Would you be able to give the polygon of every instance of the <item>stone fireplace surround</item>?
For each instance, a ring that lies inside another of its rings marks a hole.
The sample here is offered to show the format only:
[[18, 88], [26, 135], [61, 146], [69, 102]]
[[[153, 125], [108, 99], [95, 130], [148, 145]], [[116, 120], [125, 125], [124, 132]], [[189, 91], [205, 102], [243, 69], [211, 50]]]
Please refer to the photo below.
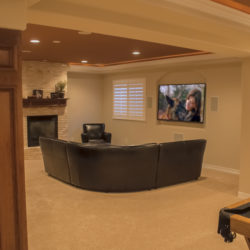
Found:
[[42, 155], [41, 154], [40, 146], [36, 147], [28, 147], [27, 123], [27, 116], [37, 116], [58, 115], [58, 138], [65, 140], [67, 140], [67, 132], [68, 124], [66, 112], [66, 108], [64, 107], [36, 107], [32, 108], [24, 108], [23, 111], [23, 118], [24, 138], [24, 144], [25, 160], [40, 159], [41, 159]]
[[[32, 91], [35, 89], [43, 89], [44, 98], [47, 98], [49, 96], [50, 92], [54, 92], [55, 88], [55, 84], [59, 81], [67, 80], [67, 73], [68, 69], [67, 65], [58, 63], [54, 63], [31, 61], [23, 61], [22, 79], [23, 87], [23, 98], [32, 95]], [[68, 125], [67, 106], [48, 106], [44, 107], [23, 107], [23, 124], [24, 146], [25, 160], [29, 160], [40, 159], [42, 158], [40, 147], [28, 147], [27, 128], [27, 116], [37, 116], [58, 115], [58, 138], [64, 140], [68, 140]], [[67, 88], [64, 93], [67, 97]]]

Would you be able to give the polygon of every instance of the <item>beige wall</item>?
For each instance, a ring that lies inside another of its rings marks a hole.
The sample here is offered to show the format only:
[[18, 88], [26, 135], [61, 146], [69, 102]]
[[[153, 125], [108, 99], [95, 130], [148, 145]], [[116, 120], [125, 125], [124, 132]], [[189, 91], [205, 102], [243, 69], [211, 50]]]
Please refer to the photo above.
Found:
[[20, 30], [24, 30], [26, 28], [27, 16], [27, 0], [1, 0], [0, 3], [0, 27], [3, 28]]
[[[58, 63], [54, 63], [34, 61], [23, 61], [22, 66], [23, 97], [26, 98], [32, 95], [32, 89], [39, 89], [43, 90], [43, 98], [50, 97], [50, 92], [55, 92], [55, 86], [57, 82], [62, 81], [67, 81], [67, 75], [68, 67], [66, 64]], [[67, 84], [65, 90], [67, 96]]]
[[250, 197], [250, 179], [249, 181], [250, 173], [250, 116], [249, 111], [250, 89], [250, 58], [249, 58], [243, 62], [242, 67], [242, 119], [241, 142], [241, 152], [240, 173], [239, 192], [248, 194], [248, 197]]
[[[222, 64], [206, 66], [178, 67], [173, 68], [169, 67], [158, 71], [151, 71], [147, 70], [133, 73], [124, 73], [106, 76], [104, 80], [104, 99], [103, 112], [107, 130], [111, 131], [113, 136], [112, 141], [113, 144], [137, 144], [149, 142], [165, 142], [174, 140], [174, 133], [183, 134], [184, 139], [206, 138], [208, 140], [204, 162], [211, 164], [235, 169], [239, 169], [240, 153], [241, 106], [241, 64]], [[157, 86], [160, 79], [164, 82], [164, 78], [169, 83], [180, 83], [195, 82], [204, 80], [207, 84], [206, 95], [206, 102], [205, 121], [204, 125], [172, 122], [161, 122], [156, 120], [157, 106]], [[117, 120], [112, 120], [112, 80], [121, 79], [126, 79], [132, 77], [145, 77], [147, 83], [146, 96], [152, 98], [152, 108], [146, 108], [146, 122]], [[210, 110], [210, 98], [214, 96], [219, 97], [219, 110], [216, 112]]]
[[103, 122], [102, 106], [103, 102], [103, 83], [102, 85], [103, 78], [99, 76], [83, 73], [78, 73], [68, 72], [68, 98], [69, 96], [68, 105], [68, 113], [69, 121], [68, 132], [68, 136], [69, 140], [76, 141], [81, 141], [82, 125], [84, 123], [94, 123]]

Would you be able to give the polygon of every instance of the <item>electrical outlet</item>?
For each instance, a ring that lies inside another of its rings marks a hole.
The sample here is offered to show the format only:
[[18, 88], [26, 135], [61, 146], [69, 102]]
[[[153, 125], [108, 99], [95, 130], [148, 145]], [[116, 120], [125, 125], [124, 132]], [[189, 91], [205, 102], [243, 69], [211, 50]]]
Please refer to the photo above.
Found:
[[183, 139], [183, 134], [178, 133], [174, 133], [174, 141], [182, 141]]

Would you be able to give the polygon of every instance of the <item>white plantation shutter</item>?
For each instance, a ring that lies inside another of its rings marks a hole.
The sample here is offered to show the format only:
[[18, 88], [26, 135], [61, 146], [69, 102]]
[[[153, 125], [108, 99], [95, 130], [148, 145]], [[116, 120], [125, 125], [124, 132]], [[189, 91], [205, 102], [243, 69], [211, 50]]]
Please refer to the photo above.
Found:
[[127, 80], [121, 80], [113, 82], [113, 118], [116, 119], [140, 120], [145, 120], [145, 79], [131, 79]]

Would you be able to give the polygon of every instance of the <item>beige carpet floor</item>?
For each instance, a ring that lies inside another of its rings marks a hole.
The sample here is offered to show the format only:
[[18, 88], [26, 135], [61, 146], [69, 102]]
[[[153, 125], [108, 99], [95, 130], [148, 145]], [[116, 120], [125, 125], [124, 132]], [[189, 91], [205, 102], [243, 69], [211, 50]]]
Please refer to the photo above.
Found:
[[26, 161], [26, 188], [29, 250], [36, 250], [224, 250], [248, 250], [247, 246], [242, 236], [238, 235], [233, 243], [224, 243], [223, 238], [217, 234], [218, 213], [220, 208], [238, 201], [237, 194], [238, 176], [219, 172], [212, 170], [203, 170], [200, 180], [155, 190], [131, 193], [120, 193], [116, 194], [92, 192], [73, 187], [48, 176], [44, 171], [42, 160]]

